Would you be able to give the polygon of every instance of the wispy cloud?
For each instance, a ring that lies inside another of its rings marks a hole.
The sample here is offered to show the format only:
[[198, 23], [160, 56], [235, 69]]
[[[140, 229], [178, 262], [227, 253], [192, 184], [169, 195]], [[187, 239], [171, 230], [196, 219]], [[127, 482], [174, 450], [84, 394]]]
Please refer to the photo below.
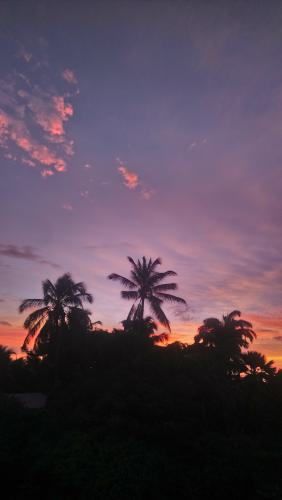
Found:
[[71, 84], [77, 84], [77, 79], [75, 75], [74, 71], [68, 68], [67, 68], [62, 71], [62, 78], [66, 81]]
[[63, 209], [68, 211], [72, 211], [73, 209], [73, 207], [70, 203], [66, 202], [68, 203], [64, 203], [62, 206]]
[[40, 264], [45, 264], [57, 269], [61, 267], [46, 259], [37, 253], [36, 254], [36, 249], [30, 246], [22, 246], [11, 244], [0, 244], [0, 255], [7, 257], [26, 260], [36, 262]]
[[124, 185], [129, 189], [134, 189], [139, 188], [141, 193], [142, 198], [146, 200], [150, 200], [154, 195], [155, 194], [155, 190], [146, 187], [144, 183], [140, 180], [139, 175], [135, 172], [129, 170], [122, 161], [118, 158], [116, 158], [117, 163], [118, 161], [119, 167], [118, 165], [118, 170], [122, 176]]
[[41, 172], [42, 177], [44, 178], [49, 177], [55, 174], [54, 173], [52, 170], [48, 169], [43, 169]]
[[150, 189], [143, 187], [141, 193], [142, 197], [146, 200], [150, 200], [154, 195], [155, 194], [155, 190], [151, 189]]
[[12, 324], [6, 321], [0, 321], [0, 325], [3, 326], [12, 326]]

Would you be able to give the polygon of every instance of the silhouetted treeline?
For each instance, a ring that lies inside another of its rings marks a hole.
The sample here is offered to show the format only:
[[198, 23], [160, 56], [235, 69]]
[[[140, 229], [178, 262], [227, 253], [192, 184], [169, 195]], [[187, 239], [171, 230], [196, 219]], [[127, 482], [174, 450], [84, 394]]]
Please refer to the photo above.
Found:
[[[33, 331], [36, 339], [33, 349], [27, 349], [29, 342], [25, 342], [26, 358], [16, 359], [8, 348], [0, 348], [1, 395], [0, 400], [0, 467], [11, 498], [82, 499], [196, 499], [223, 499], [282, 499], [281, 461], [282, 457], [282, 372], [277, 370], [259, 352], [248, 350], [256, 335], [250, 323], [242, 319], [239, 311], [233, 311], [221, 319], [207, 318], [199, 328], [191, 345], [176, 342], [166, 345], [167, 335], [157, 331], [157, 325], [151, 317], [144, 317], [142, 302], [138, 313], [127, 318], [119, 329], [107, 333], [100, 325], [91, 323], [89, 311], [83, 309], [81, 300], [93, 300], [83, 283], [74, 284], [68, 274], [55, 284], [45, 282], [43, 303], [33, 303], [39, 310], [46, 307], [45, 320]], [[47, 396], [47, 405], [40, 410], [25, 409], [11, 393], [44, 392]], [[42, 315], [42, 310], [26, 323], [29, 334]], [[146, 260], [143, 270], [151, 263]]]

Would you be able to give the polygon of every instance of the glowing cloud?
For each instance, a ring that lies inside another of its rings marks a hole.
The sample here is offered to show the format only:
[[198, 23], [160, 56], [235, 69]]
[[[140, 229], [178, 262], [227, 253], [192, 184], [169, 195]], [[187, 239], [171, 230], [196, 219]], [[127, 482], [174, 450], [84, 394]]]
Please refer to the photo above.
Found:
[[43, 169], [41, 172], [42, 177], [44, 178], [54, 175], [54, 172], [51, 170], [47, 169]]
[[18, 94], [23, 100], [24, 98], [27, 107], [32, 113], [33, 119], [37, 125], [41, 127], [46, 132], [51, 134], [51, 136], [61, 136], [65, 134], [64, 127], [64, 122], [68, 120], [73, 114], [73, 107], [69, 104], [65, 103], [63, 96], [50, 96], [41, 92], [41, 95], [33, 95], [23, 90], [19, 90]]
[[121, 174], [123, 178], [124, 182], [124, 185], [130, 189], [136, 189], [139, 184], [139, 178], [137, 174], [133, 172], [130, 172], [124, 165], [122, 161], [118, 158], [116, 158], [116, 162], [117, 161], [119, 165], [118, 170]]
[[130, 189], [135, 189], [139, 184], [139, 179], [137, 174], [133, 172], [130, 172], [127, 168], [123, 166], [119, 166], [118, 169], [122, 176], [124, 181], [124, 185]]
[[[34, 84], [31, 80], [21, 73], [15, 71], [13, 75], [9, 75], [4, 79], [0, 80], [0, 147], [4, 152], [4, 156], [8, 159], [15, 159], [13, 144], [26, 153], [25, 157], [19, 156], [19, 160], [26, 165], [33, 166], [40, 165], [46, 167], [41, 173], [42, 177], [47, 177], [57, 172], [65, 172], [67, 168], [66, 157], [74, 155], [74, 141], [67, 137], [65, 126], [66, 122], [75, 114], [72, 104], [66, 101], [66, 97], [56, 92], [54, 86], [43, 85], [38, 83]], [[20, 57], [26, 59], [22, 51]], [[33, 79], [37, 76], [32, 73]]]

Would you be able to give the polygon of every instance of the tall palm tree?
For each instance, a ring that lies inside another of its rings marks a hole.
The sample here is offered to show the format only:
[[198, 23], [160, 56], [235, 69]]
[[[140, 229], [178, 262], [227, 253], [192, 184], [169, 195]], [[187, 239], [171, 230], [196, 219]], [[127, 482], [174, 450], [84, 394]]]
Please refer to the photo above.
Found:
[[170, 323], [161, 306], [165, 302], [179, 303], [186, 304], [186, 300], [166, 292], [178, 289], [176, 283], [161, 283], [166, 277], [177, 275], [174, 271], [159, 272], [155, 269], [162, 263], [160, 257], [155, 260], [144, 258], [135, 262], [132, 257], [127, 257], [132, 267], [130, 275], [130, 279], [114, 273], [109, 275], [108, 278], [115, 281], [119, 281], [127, 290], [120, 291], [122, 298], [134, 301], [128, 315], [128, 320], [142, 320], [144, 317], [144, 312], [145, 302], [147, 301], [154, 316], [159, 322], [170, 330]]
[[249, 344], [256, 338], [256, 333], [253, 331], [251, 323], [242, 319], [240, 311], [235, 310], [223, 317], [222, 321], [216, 318], [208, 318], [203, 321], [203, 325], [200, 326], [198, 330], [198, 334], [194, 337], [195, 343], [200, 343], [205, 346], [218, 349], [217, 351], [234, 357], [240, 355], [241, 351], [241, 348], [248, 348]]
[[42, 282], [43, 295], [43, 299], [27, 299], [22, 302], [19, 308], [20, 313], [26, 310], [38, 308], [31, 313], [26, 319], [23, 326], [29, 331], [23, 343], [22, 350], [27, 351], [32, 338], [36, 337], [35, 346], [47, 342], [52, 343], [56, 343], [59, 337], [59, 333], [66, 326], [72, 310], [83, 309], [83, 302], [86, 301], [92, 304], [93, 300], [92, 295], [88, 293], [84, 282], [75, 283], [72, 279], [71, 275], [67, 273], [58, 278], [54, 284], [48, 279]]
[[264, 382], [276, 374], [276, 369], [273, 365], [273, 360], [267, 362], [265, 356], [255, 351], [249, 351], [241, 355], [244, 365], [244, 373], [249, 377], [258, 379]]

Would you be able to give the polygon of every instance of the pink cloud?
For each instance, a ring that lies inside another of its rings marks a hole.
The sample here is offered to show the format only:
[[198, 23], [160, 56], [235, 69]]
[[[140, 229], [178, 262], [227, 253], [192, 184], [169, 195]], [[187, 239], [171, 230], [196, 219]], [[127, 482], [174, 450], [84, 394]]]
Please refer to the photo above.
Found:
[[0, 109], [0, 144], [3, 148], [4, 147], [7, 139], [8, 134], [8, 130], [9, 120], [7, 116], [3, 113], [2, 113]]
[[73, 114], [73, 108], [70, 103], [65, 103], [63, 96], [54, 96], [50, 97], [48, 94], [44, 94], [37, 89], [38, 95], [34, 95], [23, 90], [18, 90], [18, 94], [23, 100], [24, 98], [27, 107], [32, 113], [34, 121], [46, 132], [54, 136], [63, 136], [65, 133], [64, 128], [64, 124]]
[[124, 166], [122, 165], [118, 167], [118, 171], [120, 172], [122, 176], [124, 181], [124, 185], [130, 189], [135, 189], [139, 184], [139, 178], [137, 174], [133, 172], [131, 172]]
[[[64, 124], [73, 116], [74, 112], [72, 104], [66, 101], [65, 96], [55, 93], [53, 89], [44, 89], [37, 85], [28, 84], [28, 90], [21, 88], [24, 82], [21, 74], [17, 81], [17, 76], [9, 76], [5, 79], [0, 81], [0, 148], [4, 149], [5, 158], [15, 159], [15, 155], [11, 148], [13, 143], [28, 155], [28, 157], [19, 157], [22, 162], [31, 166], [35, 166], [35, 162], [45, 167], [49, 167], [47, 171], [63, 172], [67, 170], [66, 157], [74, 155], [74, 141], [67, 137]], [[37, 125], [38, 131], [31, 125], [31, 120]], [[17, 90], [18, 83], [21, 87]], [[49, 168], [53, 167], [54, 171]]]
[[21, 160], [22, 162], [23, 163], [31, 167], [35, 167], [36, 165], [36, 163], [29, 159], [23, 157]]
[[71, 104], [69, 103], [65, 103], [64, 97], [60, 96], [53, 96], [53, 101], [54, 107], [63, 121], [67, 121], [73, 114], [73, 108]]
[[69, 156], [73, 156], [74, 154], [74, 141], [72, 140], [68, 141], [65, 141], [62, 145], [63, 148], [65, 153]]
[[143, 198], [146, 200], [149, 200], [154, 196], [155, 192], [153, 189], [151, 189], [143, 188], [141, 193]]
[[28, 153], [31, 159], [36, 161], [43, 165], [52, 166], [59, 172], [66, 171], [66, 163], [64, 159], [59, 157], [48, 148], [47, 146], [40, 144], [31, 137], [29, 132], [23, 121], [9, 116], [0, 110], [0, 144], [5, 147], [8, 139], [14, 142], [19, 148]]
[[70, 203], [66, 202], [68, 203], [64, 203], [62, 206], [63, 209], [68, 211], [72, 211], [73, 209], [73, 207]]
[[41, 172], [42, 177], [46, 178], [47, 177], [54, 175], [54, 172], [52, 170], [48, 169], [43, 169]]
[[65, 68], [62, 73], [62, 78], [69, 83], [73, 84], [77, 84], [77, 79], [74, 73], [71, 69]]
[[137, 173], [128, 170], [124, 165], [122, 161], [118, 158], [116, 158], [116, 162], [117, 161], [119, 165], [118, 170], [121, 174], [123, 178], [124, 184], [124, 185], [130, 189], [135, 189], [138, 187], [141, 193], [142, 198], [145, 200], [150, 200], [156, 192], [154, 190], [146, 187], [143, 182], [141, 182]]

